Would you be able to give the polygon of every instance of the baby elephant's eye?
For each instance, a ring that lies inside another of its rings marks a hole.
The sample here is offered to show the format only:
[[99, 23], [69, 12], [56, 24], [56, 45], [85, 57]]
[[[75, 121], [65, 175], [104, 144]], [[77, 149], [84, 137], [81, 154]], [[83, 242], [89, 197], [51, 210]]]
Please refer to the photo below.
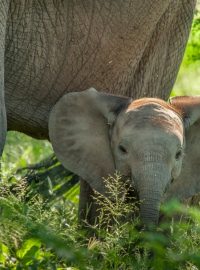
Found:
[[178, 150], [175, 156], [175, 159], [178, 160], [179, 160], [182, 155], [182, 150]]
[[124, 146], [123, 145], [119, 145], [119, 147], [118, 147], [121, 153], [125, 154], [129, 153], [128, 152]]

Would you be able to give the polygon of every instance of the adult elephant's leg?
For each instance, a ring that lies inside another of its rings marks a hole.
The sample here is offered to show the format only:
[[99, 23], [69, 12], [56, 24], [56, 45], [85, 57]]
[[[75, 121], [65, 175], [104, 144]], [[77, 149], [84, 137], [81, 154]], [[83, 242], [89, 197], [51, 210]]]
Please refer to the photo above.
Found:
[[[132, 90], [134, 87], [134, 98], [139, 98], [145, 96], [150, 96], [159, 97], [166, 100], [168, 98], [176, 79], [177, 75], [183, 56], [192, 23], [195, 8], [196, 0], [180, 0], [178, 1], [171, 1], [165, 11], [157, 22], [148, 41], [144, 47], [143, 55], [141, 57], [134, 75], [132, 86], [127, 94], [129, 96], [133, 96]], [[160, 2], [160, 6], [162, 6], [163, 2]]]
[[6, 121], [5, 98], [4, 100], [4, 58], [5, 42], [6, 28], [7, 16], [9, 5], [9, 1], [7, 0], [1, 0], [0, 3], [0, 156], [2, 155], [3, 149], [5, 142], [7, 126]]

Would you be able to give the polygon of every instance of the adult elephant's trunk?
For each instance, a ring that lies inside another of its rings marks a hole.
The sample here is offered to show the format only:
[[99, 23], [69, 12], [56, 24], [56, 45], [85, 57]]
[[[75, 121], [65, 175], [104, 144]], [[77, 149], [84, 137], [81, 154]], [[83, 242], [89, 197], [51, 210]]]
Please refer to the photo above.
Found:
[[158, 222], [159, 214], [159, 210], [162, 197], [167, 185], [170, 180], [169, 174], [169, 170], [167, 170], [163, 164], [159, 164], [149, 163], [144, 165], [141, 171], [141, 172], [138, 176], [136, 182], [136, 187], [138, 191], [139, 195], [139, 198], [141, 202], [140, 209], [140, 213], [141, 219], [144, 224], [148, 224], [152, 223], [156, 224]]

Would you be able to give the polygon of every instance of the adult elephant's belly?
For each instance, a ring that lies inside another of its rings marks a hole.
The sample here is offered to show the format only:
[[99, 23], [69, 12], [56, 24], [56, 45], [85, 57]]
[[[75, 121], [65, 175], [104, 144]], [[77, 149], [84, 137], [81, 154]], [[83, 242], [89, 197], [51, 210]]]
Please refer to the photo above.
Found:
[[[125, 94], [129, 81], [129, 73], [132, 69], [129, 62], [131, 45], [135, 43], [130, 41], [130, 34], [128, 39], [122, 31], [117, 34], [120, 22], [109, 22], [111, 14], [107, 16], [108, 11], [97, 16], [92, 19], [92, 11], [88, 10], [88, 13], [79, 7], [74, 7], [73, 13], [64, 6], [60, 10], [60, 14], [50, 3], [48, 7], [37, 7], [30, 6], [33, 14], [29, 14], [28, 5], [26, 2], [25, 11], [20, 6], [16, 13], [15, 7], [11, 5], [6, 38], [5, 67], [5, 86], [6, 106], [8, 121], [8, 129], [21, 131], [34, 137], [41, 138], [48, 138], [48, 118], [49, 112], [58, 99], [65, 93], [73, 91], [81, 91], [91, 87], [121, 95]], [[124, 17], [124, 27], [126, 27], [126, 35], [128, 30], [127, 25], [128, 21]]]
[[34, 48], [32, 46], [20, 50], [16, 53], [11, 50], [7, 51], [5, 67], [5, 89], [6, 107], [8, 119], [8, 128], [11, 130], [18, 130], [28, 134], [34, 137], [43, 138], [47, 138], [48, 135], [47, 130], [48, 116], [51, 109], [60, 97], [66, 93], [74, 91], [81, 91], [93, 87], [101, 91], [110, 92], [114, 89], [116, 94], [122, 94], [123, 87], [116, 87], [117, 79], [113, 81], [114, 76], [110, 74], [114, 72], [114, 68], [109, 66], [108, 60], [104, 62], [94, 58], [98, 53], [92, 53], [84, 60], [82, 55], [75, 57], [71, 49], [56, 45], [52, 45], [49, 40], [50, 46], [43, 50], [43, 46]]
[[190, 26], [194, 7], [193, 0], [188, 1], [189, 11], [181, 1], [135, 1], [131, 0], [123, 1], [109, 1], [105, 0], [99, 1], [82, 0], [72, 1], [53, 1], [11, 0], [7, 24], [5, 60], [5, 88], [6, 106], [8, 121], [8, 129], [21, 131], [37, 138], [48, 138], [48, 118], [51, 108], [64, 93], [75, 91], [81, 91], [94, 86], [98, 90], [136, 98], [144, 96], [154, 96], [167, 98], [176, 77], [178, 67], [181, 60], [187, 38], [189, 27], [173, 22], [182, 22], [185, 15]]

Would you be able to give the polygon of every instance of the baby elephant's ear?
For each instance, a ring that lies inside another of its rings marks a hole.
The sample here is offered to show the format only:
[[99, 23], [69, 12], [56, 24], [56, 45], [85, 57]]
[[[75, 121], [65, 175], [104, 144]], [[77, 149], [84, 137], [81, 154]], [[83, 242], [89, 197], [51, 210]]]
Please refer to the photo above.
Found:
[[89, 183], [91, 187], [101, 193], [105, 194], [105, 187], [103, 183], [102, 178], [114, 173], [115, 169], [113, 158], [110, 145], [109, 132], [109, 126], [108, 124], [114, 121], [116, 111], [125, 106], [128, 101], [128, 98], [114, 96], [98, 92], [92, 88], [82, 92], [75, 92], [64, 95], [56, 104], [50, 114], [49, 123], [49, 137], [56, 155], [64, 167], [85, 179]]
[[185, 137], [186, 145], [184, 158], [180, 176], [174, 182], [170, 188], [168, 197], [175, 197], [183, 200], [188, 198], [199, 192], [200, 192], [200, 146], [199, 148], [200, 142], [200, 96], [185, 96], [181, 97], [175, 97], [170, 100], [171, 105], [176, 109], [182, 114], [186, 129], [185, 130]]
[[190, 127], [191, 126], [200, 119], [200, 96], [180, 96], [178, 97], [174, 97], [169, 99], [170, 104], [178, 110], [181, 114], [186, 128]]

